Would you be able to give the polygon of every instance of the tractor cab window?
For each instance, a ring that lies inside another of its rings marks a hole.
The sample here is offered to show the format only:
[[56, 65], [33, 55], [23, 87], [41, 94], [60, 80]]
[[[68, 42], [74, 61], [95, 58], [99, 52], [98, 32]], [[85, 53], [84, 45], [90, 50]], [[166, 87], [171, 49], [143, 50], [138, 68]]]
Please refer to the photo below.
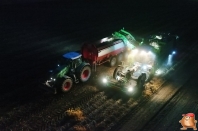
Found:
[[73, 68], [77, 68], [82, 62], [81, 58], [78, 58], [72, 61], [72, 66]]

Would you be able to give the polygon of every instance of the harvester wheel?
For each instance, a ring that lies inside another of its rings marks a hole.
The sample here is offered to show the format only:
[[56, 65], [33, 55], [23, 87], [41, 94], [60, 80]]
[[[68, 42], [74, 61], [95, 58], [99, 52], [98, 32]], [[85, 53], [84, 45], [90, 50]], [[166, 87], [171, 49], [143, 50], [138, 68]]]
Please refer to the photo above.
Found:
[[138, 84], [139, 88], [143, 88], [144, 85], [146, 80], [146, 74], [144, 73], [143, 72], [141, 76], [139, 76], [138, 80]]
[[116, 65], [117, 61], [116, 57], [112, 57], [110, 60], [110, 66], [112, 67]]
[[64, 93], [69, 91], [72, 87], [73, 86], [73, 82], [71, 78], [66, 78], [63, 82], [61, 87], [61, 91]]
[[79, 78], [81, 82], [85, 82], [88, 81], [91, 75], [91, 67], [89, 66], [84, 66], [81, 70], [79, 74], [78, 75]]
[[117, 67], [114, 71], [113, 76], [114, 79], [117, 79], [117, 76], [119, 76], [119, 71], [120, 73], [122, 71], [121, 67]]

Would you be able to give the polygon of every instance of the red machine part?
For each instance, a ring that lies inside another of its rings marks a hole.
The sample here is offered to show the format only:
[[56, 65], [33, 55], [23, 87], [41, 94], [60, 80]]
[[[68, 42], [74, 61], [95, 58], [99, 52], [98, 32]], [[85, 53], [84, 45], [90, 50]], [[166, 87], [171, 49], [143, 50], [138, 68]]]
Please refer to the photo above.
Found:
[[110, 60], [110, 58], [115, 57], [121, 53], [125, 52], [126, 48], [126, 45], [122, 40], [118, 39], [116, 40], [115, 40], [104, 42], [98, 42], [100, 41], [93, 43], [87, 43], [83, 44], [82, 49], [82, 56], [85, 60], [89, 61], [92, 65], [94, 64], [99, 65]]

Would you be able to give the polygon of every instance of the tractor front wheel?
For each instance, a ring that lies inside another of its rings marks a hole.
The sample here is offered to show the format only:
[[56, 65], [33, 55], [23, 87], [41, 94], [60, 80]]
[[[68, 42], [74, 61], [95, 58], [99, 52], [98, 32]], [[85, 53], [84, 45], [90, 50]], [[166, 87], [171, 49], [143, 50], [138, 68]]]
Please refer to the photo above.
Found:
[[71, 78], [67, 78], [63, 81], [62, 85], [61, 90], [63, 93], [67, 92], [72, 88], [73, 84], [73, 82]]

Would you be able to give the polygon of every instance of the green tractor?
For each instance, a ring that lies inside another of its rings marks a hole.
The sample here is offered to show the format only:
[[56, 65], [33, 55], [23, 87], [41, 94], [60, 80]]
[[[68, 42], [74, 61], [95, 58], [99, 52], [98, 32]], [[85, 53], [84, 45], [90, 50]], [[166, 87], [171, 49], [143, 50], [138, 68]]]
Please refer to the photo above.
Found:
[[69, 91], [75, 83], [84, 82], [88, 81], [91, 75], [91, 67], [89, 63], [82, 61], [81, 54], [76, 52], [71, 52], [64, 54], [61, 60], [59, 60], [58, 64], [56, 69], [52, 70], [50, 70], [50, 76], [48, 80], [44, 83], [44, 85], [51, 88], [55, 90], [55, 94], [57, 90], [58, 90], [64, 93]]

